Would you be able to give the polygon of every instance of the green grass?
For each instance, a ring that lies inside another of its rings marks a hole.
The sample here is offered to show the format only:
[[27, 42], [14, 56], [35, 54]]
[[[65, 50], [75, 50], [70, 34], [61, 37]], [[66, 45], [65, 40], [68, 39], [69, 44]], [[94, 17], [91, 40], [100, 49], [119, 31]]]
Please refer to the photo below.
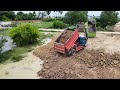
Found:
[[53, 22], [36, 22], [38, 23], [34, 23], [32, 24], [39, 28], [45, 28], [46, 29], [54, 27], [53, 26]]
[[0, 36], [8, 36], [9, 32], [8, 29], [0, 29]]
[[[53, 22], [37, 22], [33, 23], [28, 23], [35, 26], [38, 28], [45, 28], [46, 29], [54, 27], [53, 26]], [[20, 23], [23, 24], [25, 23]]]

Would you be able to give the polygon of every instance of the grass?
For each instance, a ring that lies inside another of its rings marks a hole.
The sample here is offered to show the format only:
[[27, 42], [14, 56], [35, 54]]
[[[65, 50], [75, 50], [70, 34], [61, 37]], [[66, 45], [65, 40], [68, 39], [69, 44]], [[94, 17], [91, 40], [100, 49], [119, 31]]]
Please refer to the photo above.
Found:
[[0, 36], [8, 36], [9, 32], [8, 29], [0, 29]]
[[[38, 28], [43, 28], [48, 29], [53, 27], [53, 22], [37, 22], [33, 23], [28, 23], [35, 26]], [[23, 22], [22, 24], [24, 24]]]

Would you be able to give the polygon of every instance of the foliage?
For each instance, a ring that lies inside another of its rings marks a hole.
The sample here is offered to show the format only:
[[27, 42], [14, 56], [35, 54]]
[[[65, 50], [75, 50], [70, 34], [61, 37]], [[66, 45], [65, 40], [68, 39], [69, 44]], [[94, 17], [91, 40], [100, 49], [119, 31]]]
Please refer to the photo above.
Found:
[[101, 23], [100, 22], [96, 22], [96, 27], [101, 27]]
[[47, 18], [42, 20], [45, 22], [52, 22], [56, 20], [55, 18]]
[[15, 16], [15, 13], [12, 11], [0, 11], [0, 21], [8, 20], [12, 19], [10, 20], [14, 20]]
[[53, 28], [61, 28], [59, 29], [65, 28], [65, 24], [61, 21], [54, 21], [53, 26]]
[[105, 28], [100, 27], [96, 27], [97, 29], [97, 31], [103, 31], [114, 32], [113, 27], [114, 26], [108, 26]]
[[17, 46], [20, 46], [32, 44], [32, 43], [37, 42], [37, 38], [39, 37], [39, 33], [38, 29], [34, 26], [33, 26], [30, 24], [20, 24], [22, 25], [18, 25], [17, 27], [10, 29], [10, 36], [13, 40], [13, 42], [15, 42]]
[[66, 23], [72, 25], [76, 24], [81, 21], [82, 22], [86, 22], [87, 20], [87, 11], [69, 11], [65, 14], [64, 21]]
[[29, 12], [31, 13], [25, 14], [22, 12], [18, 12], [15, 18], [15, 20], [30, 20], [37, 19], [35, 11], [33, 13]]
[[115, 25], [118, 21], [118, 12], [114, 11], [103, 11], [100, 16], [100, 22], [102, 27], [107, 27], [105, 26], [109, 25], [112, 26], [110, 25]]

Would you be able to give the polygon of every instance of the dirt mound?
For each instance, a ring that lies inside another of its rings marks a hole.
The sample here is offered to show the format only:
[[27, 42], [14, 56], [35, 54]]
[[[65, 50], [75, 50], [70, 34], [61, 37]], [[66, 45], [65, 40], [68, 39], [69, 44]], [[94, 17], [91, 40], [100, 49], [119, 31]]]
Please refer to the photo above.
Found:
[[66, 44], [64, 43], [69, 39], [73, 32], [74, 31], [66, 30], [62, 33], [62, 34], [57, 42], [60, 43]]
[[[116, 53], [112, 54], [114, 55], [107, 54], [109, 53], [104, 53], [104, 50], [87, 50], [87, 49], [77, 52], [76, 55], [69, 57], [65, 57], [64, 55], [56, 53], [52, 47], [53, 47], [53, 41], [46, 46], [40, 47], [40, 48], [35, 50], [34, 53], [37, 56], [44, 60], [45, 60], [43, 65], [43, 69], [42, 70], [38, 72], [38, 75], [42, 77], [44, 79], [72, 79], [89, 78], [120, 78], [119, 73], [120, 75], [120, 69], [119, 71], [120, 65], [120, 54]], [[110, 71], [111, 66], [112, 68], [116, 68], [113, 70], [113, 69]], [[101, 73], [102, 72], [104, 73]]]

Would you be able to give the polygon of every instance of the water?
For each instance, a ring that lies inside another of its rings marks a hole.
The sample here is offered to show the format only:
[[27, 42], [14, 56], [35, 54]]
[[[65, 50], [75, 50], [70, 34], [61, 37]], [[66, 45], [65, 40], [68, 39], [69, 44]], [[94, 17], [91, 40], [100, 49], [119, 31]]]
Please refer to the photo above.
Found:
[[[2, 37], [8, 41], [6, 42], [5, 42], [3, 47], [2, 48], [2, 53], [13, 49], [13, 48], [17, 46], [14, 44], [13, 45], [13, 40], [8, 36], [4, 36]], [[0, 39], [2, 38], [1, 36]]]

